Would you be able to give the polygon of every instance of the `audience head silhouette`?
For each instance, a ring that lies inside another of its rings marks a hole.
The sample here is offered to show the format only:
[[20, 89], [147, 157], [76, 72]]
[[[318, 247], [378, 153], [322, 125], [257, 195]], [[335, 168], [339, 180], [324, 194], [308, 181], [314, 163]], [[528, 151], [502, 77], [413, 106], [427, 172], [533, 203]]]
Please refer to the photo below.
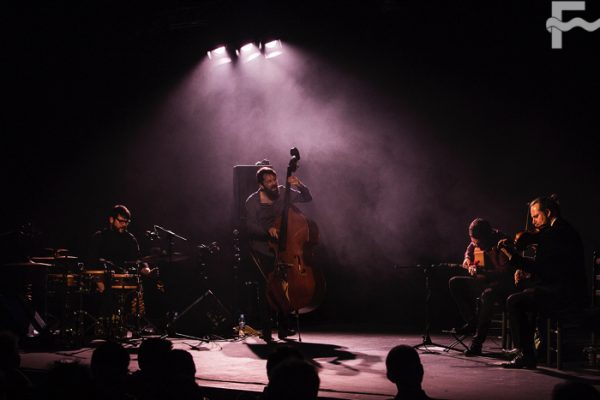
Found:
[[95, 380], [107, 383], [116, 383], [121, 382], [127, 377], [130, 358], [128, 353], [121, 344], [109, 341], [101, 344], [93, 352], [91, 360], [91, 368], [92, 374]]
[[266, 400], [306, 400], [317, 399], [319, 390], [320, 380], [316, 368], [310, 363], [304, 360], [294, 359], [292, 358], [282, 362], [273, 368], [270, 381], [265, 394]]
[[407, 400], [422, 400], [431, 399], [422, 389], [422, 382], [424, 374], [424, 369], [418, 353], [413, 347], [406, 345], [398, 345], [390, 350], [386, 359], [387, 376], [390, 381], [395, 383], [398, 391], [395, 399], [398, 400], [402, 399]]
[[159, 374], [164, 370], [165, 366], [164, 361], [172, 349], [173, 345], [172, 342], [166, 339], [158, 338], [146, 338], [141, 344], [138, 351], [138, 365], [141, 371], [142, 371], [146, 374]]
[[92, 377], [88, 367], [80, 364], [69, 359], [57, 360], [49, 371], [47, 383], [43, 390], [45, 397], [49, 399], [73, 400], [90, 399], [95, 398]]
[[175, 349], [170, 351], [167, 357], [167, 364], [169, 368], [169, 374], [178, 378], [179, 379], [183, 379], [191, 381], [195, 381], [196, 367], [191, 353], [185, 350], [181, 349]]
[[390, 381], [400, 387], [421, 387], [424, 371], [418, 352], [410, 346], [406, 345], [398, 345], [390, 350], [387, 356], [386, 360], [387, 376]]
[[21, 360], [18, 347], [18, 337], [11, 332], [7, 331], [0, 331], [0, 370], [15, 368], [19, 368]]
[[273, 369], [281, 363], [290, 359], [303, 360], [305, 359], [303, 354], [296, 348], [289, 345], [283, 345], [279, 346], [268, 356], [266, 366], [267, 376], [270, 382]]
[[552, 392], [552, 400], [569, 400], [573, 399], [584, 400], [600, 400], [600, 393], [589, 383], [573, 381], [564, 382], [556, 384]]

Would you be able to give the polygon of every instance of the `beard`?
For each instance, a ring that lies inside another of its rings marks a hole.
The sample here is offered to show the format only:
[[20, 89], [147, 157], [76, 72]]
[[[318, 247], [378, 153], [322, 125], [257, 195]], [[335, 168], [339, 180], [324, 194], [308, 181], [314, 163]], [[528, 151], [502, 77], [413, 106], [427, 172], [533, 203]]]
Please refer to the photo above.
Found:
[[126, 232], [127, 230], [127, 228], [119, 228], [114, 224], [112, 224], [110, 228], [113, 232], [115, 232], [119, 234], [122, 234]]
[[264, 188], [264, 191], [268, 198], [272, 200], [275, 200], [280, 197], [278, 196], [280, 195], [278, 186], [276, 186], [273, 190], [266, 188]]

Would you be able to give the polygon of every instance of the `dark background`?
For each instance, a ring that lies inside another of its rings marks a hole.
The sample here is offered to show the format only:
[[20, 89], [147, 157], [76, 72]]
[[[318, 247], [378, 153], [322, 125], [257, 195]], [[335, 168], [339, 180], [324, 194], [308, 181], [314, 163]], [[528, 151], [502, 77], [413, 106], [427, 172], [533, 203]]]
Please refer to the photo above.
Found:
[[[130, 206], [134, 221], [130, 228], [147, 254], [152, 246], [143, 233], [157, 223], [189, 239], [175, 244], [176, 250], [192, 256], [187, 262], [161, 267], [173, 309], [187, 304], [201, 292], [196, 255], [197, 245], [218, 241], [223, 251], [208, 258], [209, 284], [230, 308], [241, 291], [232, 283], [232, 231], [236, 217], [233, 207], [233, 166], [268, 159], [283, 174], [292, 146], [298, 145], [303, 157], [298, 175], [312, 189], [315, 201], [302, 209], [320, 225], [322, 244], [318, 253], [328, 279], [328, 298], [307, 321], [389, 324], [398, 329], [417, 329], [422, 326], [423, 273], [419, 265], [461, 261], [468, 240], [467, 225], [480, 215], [510, 235], [523, 228], [529, 199], [557, 192], [566, 217], [582, 235], [588, 261], [594, 249], [600, 248], [598, 205], [600, 201], [597, 136], [600, 33], [574, 29], [563, 34], [563, 50], [552, 50], [545, 22], [550, 15], [551, 1], [432, 2], [391, 0], [387, 1], [306, 1], [283, 5], [268, 1], [91, 2], [26, 5], [2, 13], [3, 45], [2, 202], [0, 221], [5, 260], [27, 252], [18, 235], [25, 223], [38, 253], [42, 247], [61, 247], [83, 257], [90, 234], [104, 225], [111, 206], [119, 202]], [[282, 38], [287, 53], [273, 61], [282, 67], [277, 74], [251, 75], [238, 64], [231, 66], [236, 78], [220, 83], [207, 70], [206, 52], [219, 43], [237, 44], [273, 36]], [[455, 324], [457, 315], [447, 296], [446, 278], [454, 272], [440, 267], [434, 272], [435, 326]], [[591, 22], [600, 17], [599, 5], [588, 0], [586, 11], [577, 15]]]

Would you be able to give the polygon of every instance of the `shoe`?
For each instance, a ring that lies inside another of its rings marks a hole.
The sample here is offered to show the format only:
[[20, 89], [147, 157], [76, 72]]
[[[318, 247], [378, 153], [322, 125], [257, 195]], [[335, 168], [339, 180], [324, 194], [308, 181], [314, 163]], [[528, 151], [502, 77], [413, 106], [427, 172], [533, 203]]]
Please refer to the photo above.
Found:
[[502, 367], [508, 369], [534, 369], [538, 366], [534, 357], [527, 357], [520, 352], [511, 362], [502, 364]]
[[273, 341], [272, 334], [271, 330], [263, 329], [260, 335], [259, 334], [259, 338], [263, 340], [267, 343], [272, 343]]
[[482, 345], [477, 343], [472, 343], [470, 347], [466, 350], [464, 351], [464, 355], [468, 357], [479, 356], [483, 355], [482, 354]]
[[261, 335], [258, 337], [264, 341], [264, 342], [268, 344], [273, 343], [273, 339], [271, 335]]
[[293, 336], [296, 334], [296, 331], [292, 329], [279, 329], [278, 332], [278, 337], [281, 341], [282, 340], [288, 337]]
[[510, 349], [502, 349], [502, 353], [507, 356], [512, 357], [516, 356], [519, 352], [519, 349], [517, 348], [512, 348]]

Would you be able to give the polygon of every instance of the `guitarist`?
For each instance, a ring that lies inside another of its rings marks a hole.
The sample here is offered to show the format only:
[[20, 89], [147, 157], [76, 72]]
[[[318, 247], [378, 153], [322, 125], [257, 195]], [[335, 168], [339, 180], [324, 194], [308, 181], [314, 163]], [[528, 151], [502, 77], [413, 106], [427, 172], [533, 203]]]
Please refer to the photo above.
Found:
[[[247, 233], [250, 239], [251, 255], [262, 276], [258, 281], [261, 282], [260, 316], [262, 328], [262, 337], [266, 342], [271, 342], [271, 322], [269, 308], [265, 297], [266, 293], [266, 277], [274, 269], [275, 257], [268, 245], [269, 241], [279, 239], [279, 233], [275, 227], [275, 221], [282, 211], [284, 206], [284, 186], [278, 184], [277, 175], [273, 168], [265, 166], [257, 171], [256, 176], [259, 189], [248, 197], [245, 204]], [[290, 176], [288, 180], [291, 186], [290, 191], [290, 203], [297, 202], [310, 202], [312, 198], [310, 191], [296, 176]], [[295, 333], [288, 328], [288, 315], [278, 315], [278, 338], [282, 339]]]
[[[468, 276], [454, 276], [449, 281], [450, 293], [456, 303], [460, 313], [466, 323], [463, 327], [454, 329], [457, 334], [470, 334], [475, 332], [471, 345], [464, 353], [468, 356], [482, 355], [482, 345], [486, 338], [491, 321], [494, 303], [499, 301], [503, 304], [507, 297], [516, 290], [513, 280], [513, 272], [509, 269], [507, 256], [497, 248], [498, 241], [507, 238], [505, 234], [493, 228], [487, 219], [477, 218], [469, 225], [469, 232], [470, 242], [466, 250], [462, 267], [468, 271]], [[479, 299], [479, 311], [476, 315], [476, 299]]]

